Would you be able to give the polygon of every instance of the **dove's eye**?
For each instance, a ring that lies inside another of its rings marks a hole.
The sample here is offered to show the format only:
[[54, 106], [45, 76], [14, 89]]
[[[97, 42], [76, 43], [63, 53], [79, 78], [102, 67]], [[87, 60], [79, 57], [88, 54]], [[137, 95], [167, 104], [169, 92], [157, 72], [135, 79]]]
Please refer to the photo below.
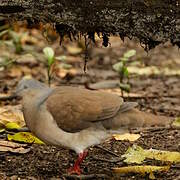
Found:
[[24, 85], [24, 89], [28, 89], [28, 86]]

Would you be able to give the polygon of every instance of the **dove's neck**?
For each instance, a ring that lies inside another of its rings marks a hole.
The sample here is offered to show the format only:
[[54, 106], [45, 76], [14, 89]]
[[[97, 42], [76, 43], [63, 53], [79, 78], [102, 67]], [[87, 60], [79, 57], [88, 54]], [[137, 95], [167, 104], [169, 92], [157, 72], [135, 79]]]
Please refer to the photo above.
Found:
[[35, 102], [36, 106], [40, 106], [41, 105], [46, 101], [49, 96], [53, 91], [53, 89], [46, 87], [48, 88], [45, 88], [42, 90], [37, 94], [37, 98]]
[[22, 105], [23, 107], [23, 112], [26, 123], [28, 127], [32, 132], [33, 130], [33, 129], [36, 123], [38, 118], [36, 117], [38, 112], [41, 108], [41, 104], [42, 106], [46, 100], [52, 92], [53, 90], [49, 88], [44, 88], [42, 89], [31, 89], [24, 94], [23, 97]]

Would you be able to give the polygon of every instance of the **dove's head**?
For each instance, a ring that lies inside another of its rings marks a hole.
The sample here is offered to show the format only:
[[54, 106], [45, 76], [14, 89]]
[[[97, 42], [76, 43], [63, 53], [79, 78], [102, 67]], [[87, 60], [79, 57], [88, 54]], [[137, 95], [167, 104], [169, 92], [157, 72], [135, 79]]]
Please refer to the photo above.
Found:
[[30, 91], [41, 90], [48, 88], [46, 89], [50, 88], [46, 85], [34, 79], [21, 79], [16, 88], [15, 95], [20, 96], [22, 96]]

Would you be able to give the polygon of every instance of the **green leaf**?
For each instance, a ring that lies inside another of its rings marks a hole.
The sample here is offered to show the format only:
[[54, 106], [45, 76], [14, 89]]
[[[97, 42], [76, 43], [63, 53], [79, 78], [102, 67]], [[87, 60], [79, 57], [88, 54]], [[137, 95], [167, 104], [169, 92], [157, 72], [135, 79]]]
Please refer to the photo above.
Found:
[[123, 75], [126, 77], [128, 77], [129, 73], [127, 67], [123, 67], [122, 70]]
[[71, 69], [72, 67], [72, 65], [70, 64], [65, 63], [61, 63], [60, 66], [61, 68], [66, 69]]
[[21, 35], [19, 35], [14, 31], [10, 30], [9, 33], [12, 38], [14, 42], [19, 43], [20, 43], [20, 38], [21, 40], [20, 36]]
[[127, 59], [128, 59], [136, 54], [136, 50], [131, 50], [127, 51], [126, 54], [125, 52], [123, 57]]
[[48, 61], [48, 66], [51, 66], [54, 62], [54, 50], [50, 47], [45, 47], [43, 50], [43, 52]]
[[119, 83], [120, 90], [121, 88], [123, 91], [130, 92], [130, 88], [131, 88], [129, 84], [127, 84]]
[[114, 63], [113, 68], [116, 72], [121, 73], [122, 71], [123, 66], [124, 66], [123, 62], [119, 62], [115, 64]]
[[63, 55], [61, 56], [56, 57], [54, 58], [60, 61], [65, 62], [66, 62], [67, 58], [67, 56]]
[[12, 140], [19, 142], [30, 143], [44, 144], [44, 142], [39, 139], [31, 134], [30, 132], [19, 132], [13, 135], [8, 134], [7, 138], [9, 138], [7, 139], [11, 141]]
[[120, 58], [120, 61], [123, 61], [125, 63], [128, 59], [128, 58], [123, 56], [123, 57]]

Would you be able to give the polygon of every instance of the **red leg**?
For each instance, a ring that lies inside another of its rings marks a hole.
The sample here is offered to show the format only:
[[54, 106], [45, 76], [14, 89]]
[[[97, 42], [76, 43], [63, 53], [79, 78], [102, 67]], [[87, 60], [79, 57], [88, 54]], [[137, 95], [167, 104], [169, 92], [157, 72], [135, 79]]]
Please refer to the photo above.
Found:
[[76, 174], [80, 175], [81, 173], [80, 165], [84, 159], [87, 155], [87, 151], [82, 152], [84, 153], [79, 153], [78, 158], [75, 162], [73, 167], [69, 168], [68, 171], [69, 174]]

